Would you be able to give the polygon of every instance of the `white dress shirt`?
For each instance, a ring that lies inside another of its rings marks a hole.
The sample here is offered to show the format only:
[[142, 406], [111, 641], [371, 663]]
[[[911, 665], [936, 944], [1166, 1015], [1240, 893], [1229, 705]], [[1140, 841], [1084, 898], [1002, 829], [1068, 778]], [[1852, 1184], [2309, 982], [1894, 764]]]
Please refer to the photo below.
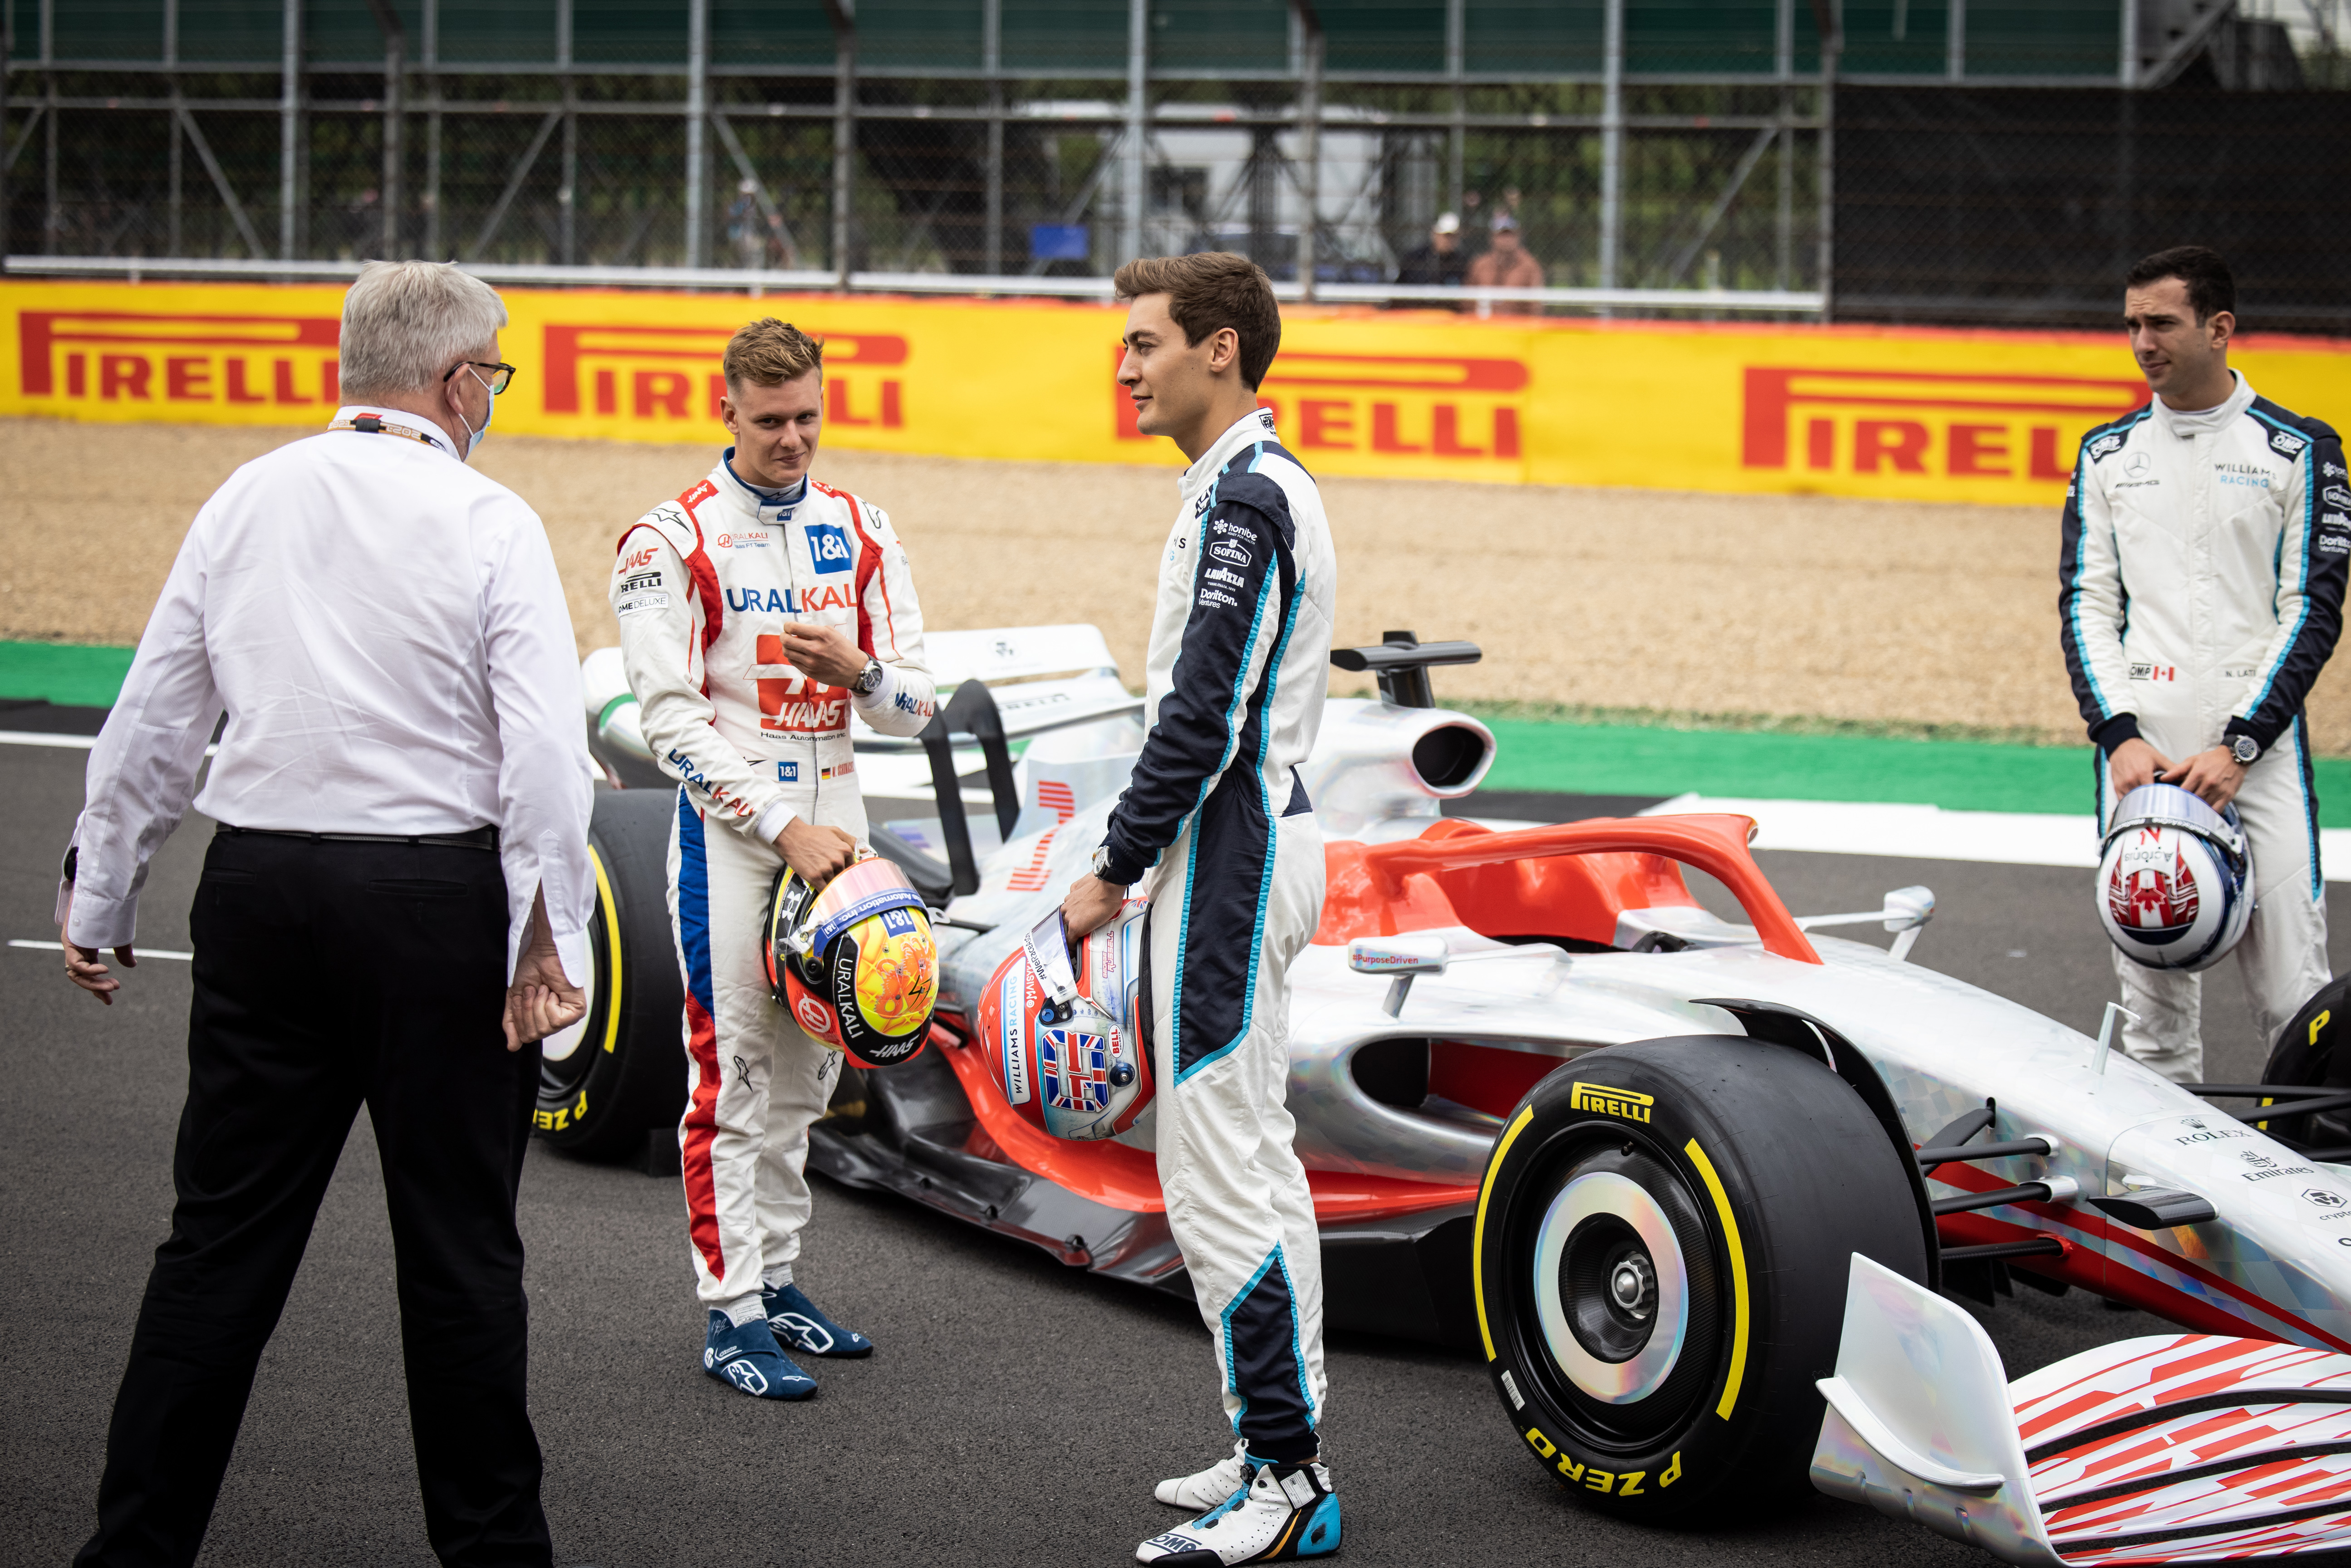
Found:
[[[147, 624], [120, 696], [89, 755], [68, 939], [89, 948], [130, 943], [149, 859], [186, 811], [214, 724], [228, 717], [197, 809], [236, 828], [401, 835], [444, 834], [497, 825], [510, 912], [509, 974], [537, 893], [540, 890], [568, 977], [584, 983], [594, 880], [586, 841], [591, 799], [574, 639], [563, 591], [540, 518], [516, 494], [466, 466], [445, 437], [425, 421], [393, 412], [384, 417], [430, 438], [333, 430], [291, 444], [240, 467], [198, 512]], [[347, 405], [337, 421], [369, 410]]]

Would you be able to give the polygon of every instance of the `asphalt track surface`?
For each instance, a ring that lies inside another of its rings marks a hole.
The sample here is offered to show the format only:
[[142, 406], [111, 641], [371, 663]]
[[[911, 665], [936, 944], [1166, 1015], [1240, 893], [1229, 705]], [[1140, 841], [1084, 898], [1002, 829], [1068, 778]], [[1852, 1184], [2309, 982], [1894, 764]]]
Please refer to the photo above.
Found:
[[[677, 1182], [570, 1160], [538, 1145], [528, 1160], [520, 1205], [533, 1313], [533, 1407], [548, 1463], [545, 1499], [561, 1564], [1114, 1564], [1177, 1515], [1149, 1500], [1154, 1479], [1202, 1465], [1226, 1448], [1205, 1332], [1188, 1304], [1097, 1279], [907, 1203], [823, 1185], [800, 1275], [819, 1301], [879, 1343], [871, 1361], [817, 1364], [821, 1396], [798, 1406], [755, 1403], [705, 1377]], [[152, 1252], [168, 1229], [170, 1150], [185, 1082], [186, 964], [148, 959], [107, 1009], [67, 986], [54, 949], [0, 948], [0, 1563], [64, 1563], [90, 1530], [106, 1423]], [[1776, 1516], [1705, 1534], [1624, 1527], [1583, 1511], [1530, 1460], [1476, 1364], [1417, 1345], [1343, 1334], [1330, 1343], [1329, 1451], [1346, 1512], [1343, 1561], [1355, 1564], [1983, 1564], [1989, 1557], [1864, 1510], [1806, 1493]], [[402, 1386], [390, 1245], [373, 1140], [360, 1117], [256, 1388], [202, 1562], [207, 1564], [427, 1563]], [[1869, 909], [1886, 888], [1927, 882], [1940, 904], [1915, 958], [2089, 1029], [2113, 989], [2084, 871], [1783, 853], [1761, 859], [1796, 910]], [[56, 862], [79, 800], [85, 752], [0, 746], [0, 797], [13, 803], [0, 847], [0, 936], [50, 937]], [[2024, 1290], [1984, 1316], [2012, 1375], [2094, 1344], [2165, 1327], [2076, 1292], [2057, 1301]], [[184, 951], [185, 914], [210, 826], [192, 816], [157, 857], [143, 901], [143, 942]], [[2231, 968], [2207, 977], [2210, 1076], [2244, 1080], [2260, 1068]]]

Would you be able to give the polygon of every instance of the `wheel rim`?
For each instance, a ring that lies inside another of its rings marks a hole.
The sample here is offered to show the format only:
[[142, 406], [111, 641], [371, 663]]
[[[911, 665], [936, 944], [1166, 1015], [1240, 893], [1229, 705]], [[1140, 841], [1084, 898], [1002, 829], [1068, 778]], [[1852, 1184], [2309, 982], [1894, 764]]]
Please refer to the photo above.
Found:
[[1658, 1202], [1640, 1184], [1617, 1172], [1602, 1170], [1580, 1173], [1555, 1193], [1538, 1228], [1532, 1264], [1533, 1293], [1544, 1343], [1559, 1371], [1585, 1396], [1614, 1406], [1630, 1405], [1654, 1394], [1671, 1377], [1681, 1358], [1689, 1326], [1690, 1276], [1675, 1228]]

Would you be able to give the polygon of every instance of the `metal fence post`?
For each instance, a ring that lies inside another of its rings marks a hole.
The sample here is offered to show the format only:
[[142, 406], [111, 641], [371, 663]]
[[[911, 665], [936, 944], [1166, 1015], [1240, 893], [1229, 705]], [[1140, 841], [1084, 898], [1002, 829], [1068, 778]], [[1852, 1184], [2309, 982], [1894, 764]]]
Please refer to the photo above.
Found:
[[1291, 0], [1302, 30], [1302, 82], [1300, 103], [1302, 172], [1301, 186], [1304, 213], [1300, 227], [1297, 268], [1302, 300], [1311, 303], [1315, 298], [1316, 267], [1316, 227], [1319, 221], [1320, 170], [1319, 133], [1322, 110], [1323, 35], [1312, 0]]
[[[10, 101], [8, 68], [12, 54], [14, 6], [0, 5], [0, 276], [5, 276], [10, 247], [11, 186], [8, 131]], [[177, 122], [174, 119], [173, 147], [175, 159], [177, 151]]]
[[563, 266], [577, 265], [578, 150], [577, 84], [573, 73], [574, 0], [557, 0], [557, 63], [560, 73], [563, 110], [560, 183], [559, 193], [559, 259]]
[[1466, 65], [1466, 0], [1447, 0], [1446, 70], [1451, 80], [1446, 208], [1458, 214], [1461, 209], [1464, 196], [1467, 101], [1463, 79]]
[[45, 150], [45, 200], [43, 235], [43, 254], [57, 255], [58, 233], [62, 220], [58, 178], [57, 94], [54, 63], [54, 0], [41, 0], [38, 15], [39, 33], [39, 57], [43, 64], [46, 103], [44, 113]]
[[1142, 255], [1142, 233], [1144, 202], [1145, 141], [1148, 122], [1147, 90], [1149, 0], [1130, 0], [1125, 132], [1123, 218], [1117, 265]]
[[1946, 77], [1949, 81], [1958, 82], [1964, 78], [1966, 53], [1966, 0], [1948, 0]]
[[1603, 162], [1597, 287], [1609, 289], [1617, 286], [1622, 213], [1622, 176], [1624, 126], [1623, 91], [1625, 0], [1605, 0], [1604, 49]]
[[443, 104], [441, 82], [437, 71], [437, 29], [439, 0], [428, 0], [423, 8], [423, 84], [430, 94], [426, 125], [426, 183], [422, 200], [424, 218], [423, 256], [428, 260], [444, 260], [442, 246]]
[[684, 265], [690, 268], [700, 268], [705, 263], [708, 177], [706, 150], [708, 67], [708, 0], [688, 0], [688, 85], [685, 133]]
[[1003, 275], [1003, 213], [1004, 99], [1001, 71], [1001, 0], [983, 0], [982, 60], [988, 89], [986, 170], [985, 272], [991, 277]]
[[[170, 120], [167, 183], [167, 254], [176, 258], [183, 254], [183, 134], [181, 117], [183, 112], [183, 98], [178, 65], [179, 0], [163, 0], [163, 62], [169, 74]], [[0, 193], [0, 223], [5, 223], [5, 193]], [[5, 78], [5, 67], [0, 67], [0, 78]]]
[[2118, 83], [2125, 89], [2134, 89], [2137, 84], [2139, 16], [2139, 0], [2124, 0], [2120, 8]]
[[1818, 198], [1817, 287], [1823, 301], [1819, 319], [1825, 323], [1832, 319], [1834, 264], [1834, 85], [1841, 46], [1841, 0], [1812, 0], [1820, 38], [1820, 86], [1818, 90], [1817, 173]]
[[379, 194], [381, 206], [381, 242], [384, 259], [399, 259], [401, 252], [401, 219], [403, 150], [402, 143], [405, 35], [402, 21], [390, 0], [370, 0], [370, 6], [384, 37], [385, 51], [382, 136], [382, 180]]
[[851, 286], [852, 270], [851, 246], [855, 139], [855, 42], [853, 0], [825, 0], [836, 39], [835, 99], [831, 230], [832, 263], [838, 287], [846, 292]]
[[1793, 156], [1792, 93], [1789, 84], [1793, 74], [1794, 0], [1778, 0], [1776, 19], [1775, 73], [1780, 82], [1778, 110], [1780, 120], [1774, 239], [1774, 287], [1780, 290], [1788, 290], [1792, 268], [1792, 216]]
[[298, 136], [302, 54], [301, 46], [302, 0], [285, 0], [282, 14], [282, 89], [280, 104], [279, 258], [291, 261], [295, 256], [298, 231], [297, 210], [300, 171]]

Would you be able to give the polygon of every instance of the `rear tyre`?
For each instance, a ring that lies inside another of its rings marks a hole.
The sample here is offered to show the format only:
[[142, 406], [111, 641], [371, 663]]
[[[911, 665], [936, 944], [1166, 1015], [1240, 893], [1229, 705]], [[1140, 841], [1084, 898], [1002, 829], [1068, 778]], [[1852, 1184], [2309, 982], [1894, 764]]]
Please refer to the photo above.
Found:
[[592, 972], [590, 1009], [582, 1024], [549, 1040], [535, 1113], [538, 1134], [566, 1152], [591, 1158], [622, 1158], [643, 1149], [648, 1129], [675, 1125], [686, 1095], [681, 1033], [683, 989], [667, 908], [666, 847], [677, 801], [673, 790], [597, 791], [589, 840], [598, 883], [590, 931]]
[[1583, 1503], [1631, 1520], [1686, 1525], [1812, 1495], [1807, 1474], [1823, 1409], [1813, 1382], [1834, 1372], [1851, 1253], [1857, 1251], [1923, 1284], [1928, 1266], [1910, 1185], [1886, 1133], [1854, 1091], [1820, 1063], [1792, 1050], [1735, 1037], [1700, 1036], [1639, 1042], [1593, 1052], [1550, 1075], [1520, 1103], [1491, 1155], [1479, 1207], [1474, 1266], [1480, 1331], [1503, 1409], [1537, 1460]]
[[[2351, 1087], [2351, 975], [2322, 987], [2280, 1032], [2259, 1082], [2290, 1087]], [[2263, 1116], [2259, 1107], [2247, 1107], [2234, 1113], [2241, 1119], [2294, 1145], [2322, 1150], [2336, 1150], [2351, 1145], [2351, 1110], [2310, 1116]]]

